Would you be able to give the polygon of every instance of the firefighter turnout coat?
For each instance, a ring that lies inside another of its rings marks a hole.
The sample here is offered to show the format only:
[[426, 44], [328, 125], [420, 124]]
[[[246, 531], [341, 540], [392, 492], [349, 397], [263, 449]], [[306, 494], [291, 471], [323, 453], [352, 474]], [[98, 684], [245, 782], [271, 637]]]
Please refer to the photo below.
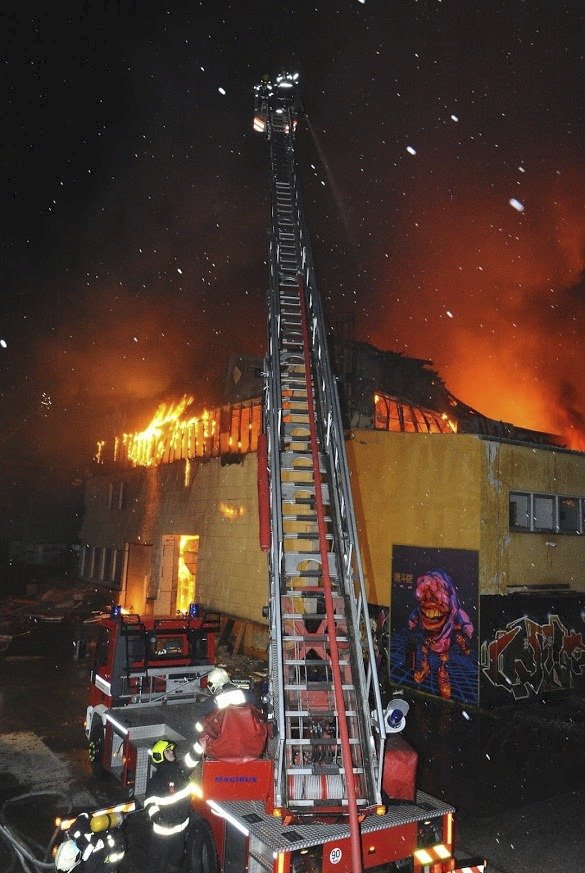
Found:
[[178, 761], [165, 761], [157, 766], [156, 770], [150, 778], [147, 785], [144, 806], [147, 810], [152, 823], [153, 833], [159, 836], [171, 836], [185, 831], [188, 826], [191, 806], [190, 800], [192, 788], [188, 773]]

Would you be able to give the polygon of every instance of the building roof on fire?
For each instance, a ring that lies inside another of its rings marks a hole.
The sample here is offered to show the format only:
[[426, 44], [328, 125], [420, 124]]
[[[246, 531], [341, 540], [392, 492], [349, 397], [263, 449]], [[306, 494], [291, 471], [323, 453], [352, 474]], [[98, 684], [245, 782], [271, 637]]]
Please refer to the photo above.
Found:
[[[499, 439], [506, 439], [543, 445], [561, 445], [557, 436], [492, 419], [459, 400], [449, 391], [430, 360], [408, 357], [398, 352], [381, 350], [366, 342], [331, 336], [332, 365], [338, 380], [341, 404], [346, 422], [368, 427], [367, 421], [372, 418], [372, 399], [375, 393], [387, 395], [401, 403], [447, 415], [458, 422], [458, 432], [479, 434]], [[233, 354], [229, 358], [225, 395], [225, 403], [239, 403], [262, 396], [263, 384], [263, 359], [259, 357]]]

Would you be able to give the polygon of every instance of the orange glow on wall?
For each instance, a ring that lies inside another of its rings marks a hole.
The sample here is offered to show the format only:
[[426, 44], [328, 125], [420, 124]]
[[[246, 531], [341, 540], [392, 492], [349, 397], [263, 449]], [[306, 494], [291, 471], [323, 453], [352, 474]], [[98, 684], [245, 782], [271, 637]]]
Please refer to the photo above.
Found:
[[220, 501], [219, 506], [219, 511], [223, 518], [230, 520], [233, 520], [241, 518], [246, 514], [246, 508], [243, 506], [234, 506]]

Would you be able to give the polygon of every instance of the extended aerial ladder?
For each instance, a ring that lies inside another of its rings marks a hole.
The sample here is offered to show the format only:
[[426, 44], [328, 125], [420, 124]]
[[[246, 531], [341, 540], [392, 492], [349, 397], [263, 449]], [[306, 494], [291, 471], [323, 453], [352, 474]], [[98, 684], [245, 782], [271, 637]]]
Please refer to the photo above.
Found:
[[276, 728], [275, 801], [294, 821], [307, 817], [348, 819], [353, 831], [359, 828], [359, 820], [381, 803], [381, 768], [385, 729], [349, 476], [337, 388], [330, 364], [322, 304], [317, 290], [307, 227], [296, 173], [295, 132], [301, 111], [296, 75], [285, 73], [256, 86], [254, 129], [267, 134], [270, 154], [271, 220], [269, 314], [269, 349], [266, 364], [265, 429], [267, 433], [271, 537], [269, 552], [270, 576], [270, 636], [271, 690]]

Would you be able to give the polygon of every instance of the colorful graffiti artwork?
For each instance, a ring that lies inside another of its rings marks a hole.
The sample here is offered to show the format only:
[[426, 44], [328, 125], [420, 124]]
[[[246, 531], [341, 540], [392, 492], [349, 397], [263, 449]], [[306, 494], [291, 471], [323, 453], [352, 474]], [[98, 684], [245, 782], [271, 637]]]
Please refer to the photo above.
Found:
[[483, 677], [495, 688], [505, 691], [516, 700], [527, 699], [543, 693], [571, 688], [575, 677], [585, 675], [585, 647], [582, 633], [567, 629], [558, 615], [550, 614], [546, 623], [538, 623], [525, 615], [507, 623], [503, 628], [497, 629], [493, 639], [481, 642], [480, 660]]
[[478, 703], [477, 616], [477, 552], [468, 550], [423, 548], [407, 546], [393, 546], [390, 660], [390, 679], [402, 685], [409, 685], [440, 697], [467, 703]]

